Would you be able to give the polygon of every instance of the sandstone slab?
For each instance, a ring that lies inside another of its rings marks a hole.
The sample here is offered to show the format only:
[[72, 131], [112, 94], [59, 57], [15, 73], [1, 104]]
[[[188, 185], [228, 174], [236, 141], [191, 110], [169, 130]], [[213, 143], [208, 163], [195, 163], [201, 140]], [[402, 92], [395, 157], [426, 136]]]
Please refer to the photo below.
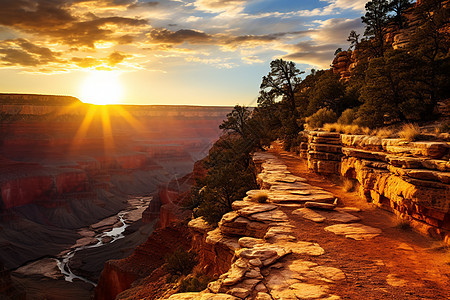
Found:
[[279, 222], [287, 222], [288, 218], [286, 214], [280, 210], [274, 210], [272, 211], [267, 211], [259, 213], [256, 213], [248, 216], [248, 218], [252, 220], [266, 223]]
[[237, 300], [240, 298], [237, 298], [231, 295], [223, 294], [203, 293], [192, 292], [190, 293], [185, 293], [175, 294], [169, 297], [168, 300]]
[[301, 216], [303, 218], [310, 220], [314, 222], [320, 223], [325, 221], [326, 219], [325, 217], [311, 209], [307, 208], [300, 208], [298, 209], [293, 211], [292, 214]]
[[262, 213], [271, 211], [276, 209], [277, 207], [276, 205], [266, 204], [257, 204], [249, 206], [239, 209], [236, 213], [242, 216], [247, 216], [247, 217], [257, 213]]
[[316, 212], [328, 220], [333, 222], [346, 223], [350, 223], [360, 221], [360, 218], [346, 212], [338, 211], [326, 211], [322, 210]]
[[309, 201], [305, 203], [305, 207], [308, 208], [316, 209], [329, 210], [334, 210], [336, 206], [336, 204], [327, 203], [309, 202]]
[[332, 232], [338, 235], [343, 235], [347, 238], [358, 240], [370, 239], [377, 236], [381, 233], [380, 229], [365, 225], [358, 223], [353, 223], [351, 224], [338, 224], [329, 226], [324, 228], [327, 232], [328, 231]]

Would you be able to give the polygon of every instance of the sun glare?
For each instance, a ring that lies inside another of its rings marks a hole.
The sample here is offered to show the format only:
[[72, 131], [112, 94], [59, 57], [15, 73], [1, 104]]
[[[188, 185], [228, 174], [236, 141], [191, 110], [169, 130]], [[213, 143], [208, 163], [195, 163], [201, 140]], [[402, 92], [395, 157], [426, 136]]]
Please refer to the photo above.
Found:
[[121, 99], [122, 93], [122, 86], [119, 79], [119, 73], [114, 71], [93, 71], [86, 79], [81, 88], [81, 95], [82, 101], [86, 103], [90, 103], [99, 105], [114, 104], [118, 103]]

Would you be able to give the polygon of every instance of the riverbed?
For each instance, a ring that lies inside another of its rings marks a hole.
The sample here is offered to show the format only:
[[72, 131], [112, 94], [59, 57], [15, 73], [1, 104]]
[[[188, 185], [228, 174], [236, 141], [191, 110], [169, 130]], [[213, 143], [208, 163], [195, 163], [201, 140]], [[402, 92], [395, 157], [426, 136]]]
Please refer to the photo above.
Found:
[[125, 254], [124, 248], [128, 250], [146, 240], [153, 230], [153, 224], [142, 225], [140, 221], [142, 217], [142, 213], [148, 206], [153, 197], [129, 197], [127, 208], [114, 215], [104, 219], [87, 227], [80, 228], [77, 233], [81, 236], [75, 243], [60, 253], [57, 257], [40, 259], [21, 267], [14, 271], [15, 280], [24, 285], [30, 285], [30, 281], [39, 280], [42, 284], [42, 292], [36, 284], [34, 289], [39, 295], [50, 292], [45, 288], [54, 287], [62, 290], [71, 289], [77, 292], [72, 299], [83, 299], [87, 295], [78, 294], [80, 288], [91, 292], [96, 285], [96, 281], [105, 261]]

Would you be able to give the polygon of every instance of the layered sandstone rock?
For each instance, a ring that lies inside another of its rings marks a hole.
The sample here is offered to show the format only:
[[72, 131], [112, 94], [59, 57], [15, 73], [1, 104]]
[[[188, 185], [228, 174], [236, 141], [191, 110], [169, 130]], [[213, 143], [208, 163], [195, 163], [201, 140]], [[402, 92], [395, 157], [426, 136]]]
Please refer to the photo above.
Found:
[[341, 79], [341, 80], [345, 80], [349, 78], [350, 76], [350, 67], [354, 61], [353, 62], [352, 55], [352, 51], [348, 50], [350, 51], [345, 51], [339, 52], [333, 60], [331, 66], [332, 70], [334, 74], [339, 74]]
[[[450, 145], [446, 142], [410, 142], [400, 139], [384, 139], [372, 136], [314, 132], [308, 132], [308, 165], [310, 169], [320, 173], [339, 175], [357, 180], [360, 187], [360, 194], [368, 200], [383, 208], [394, 212], [402, 218], [410, 220], [417, 229], [432, 236], [439, 237], [445, 240], [450, 230]], [[315, 152], [320, 149], [320, 155]]]

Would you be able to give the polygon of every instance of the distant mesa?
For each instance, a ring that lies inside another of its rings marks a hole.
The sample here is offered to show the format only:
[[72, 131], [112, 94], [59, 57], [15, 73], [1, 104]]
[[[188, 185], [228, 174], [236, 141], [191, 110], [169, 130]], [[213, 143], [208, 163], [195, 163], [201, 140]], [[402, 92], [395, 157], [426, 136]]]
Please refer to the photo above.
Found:
[[76, 104], [80, 104], [82, 103], [78, 98], [70, 96], [51, 95], [31, 94], [18, 94], [0, 93], [0, 105], [33, 105], [56, 106], [66, 106]]

